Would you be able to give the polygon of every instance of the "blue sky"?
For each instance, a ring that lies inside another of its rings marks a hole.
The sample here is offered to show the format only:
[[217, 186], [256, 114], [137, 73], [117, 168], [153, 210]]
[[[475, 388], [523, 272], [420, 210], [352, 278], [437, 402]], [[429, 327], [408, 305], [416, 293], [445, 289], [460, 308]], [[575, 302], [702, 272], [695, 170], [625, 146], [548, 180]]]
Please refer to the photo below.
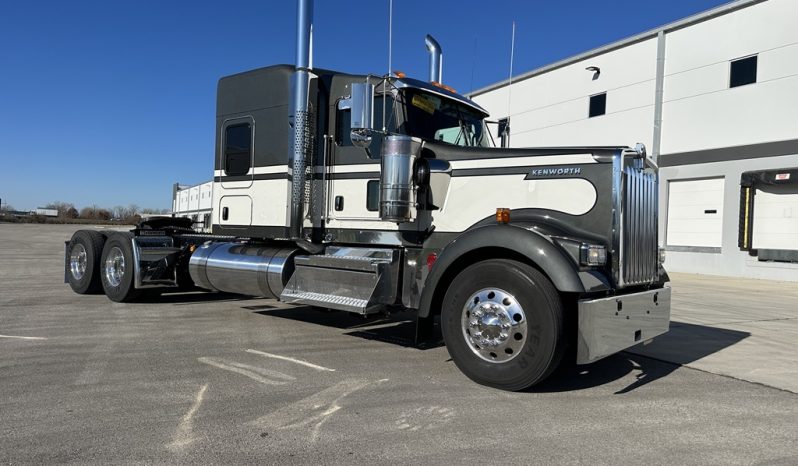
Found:
[[[19, 209], [29, 209], [54, 201], [110, 207], [134, 203], [142, 207], [168, 208], [171, 202], [172, 183], [194, 184], [212, 177], [214, 141], [215, 86], [220, 76], [277, 63], [291, 63], [294, 55], [295, 9], [294, 1], [126, 1], [42, 1], [4, 2], [0, 19], [0, 199]], [[394, 0], [393, 69], [424, 79], [428, 60], [422, 38], [428, 32], [436, 37], [444, 50], [444, 81], [463, 93], [505, 79], [508, 73], [511, 21], [517, 22], [515, 69], [517, 74], [725, 3], [721, 0], [642, 1], [638, 0], [505, 1], [441, 0], [437, 2]], [[315, 1], [314, 66], [358, 73], [384, 73], [387, 68], [387, 0]]]

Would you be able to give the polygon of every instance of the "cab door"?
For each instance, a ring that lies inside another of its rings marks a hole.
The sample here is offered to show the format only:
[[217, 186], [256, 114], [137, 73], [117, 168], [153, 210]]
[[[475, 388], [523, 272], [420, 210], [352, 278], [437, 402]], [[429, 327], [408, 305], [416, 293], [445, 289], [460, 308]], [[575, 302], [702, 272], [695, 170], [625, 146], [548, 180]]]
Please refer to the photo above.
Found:
[[220, 144], [220, 153], [221, 157], [220, 170], [215, 180], [218, 191], [213, 197], [218, 204], [214, 210], [218, 214], [217, 224], [224, 226], [235, 227], [252, 225], [252, 194], [254, 175], [254, 154], [255, 122], [251, 116], [242, 116], [225, 120], [221, 125]]
[[[330, 126], [334, 129], [329, 149], [328, 164], [326, 168], [328, 200], [327, 201], [327, 228], [396, 229], [396, 225], [390, 222], [382, 222], [379, 218], [379, 192], [381, 135], [375, 132], [368, 150], [353, 145], [350, 136], [350, 111], [346, 109], [336, 109], [332, 112], [334, 119]], [[381, 123], [382, 104], [379, 96], [375, 100], [374, 117]]]

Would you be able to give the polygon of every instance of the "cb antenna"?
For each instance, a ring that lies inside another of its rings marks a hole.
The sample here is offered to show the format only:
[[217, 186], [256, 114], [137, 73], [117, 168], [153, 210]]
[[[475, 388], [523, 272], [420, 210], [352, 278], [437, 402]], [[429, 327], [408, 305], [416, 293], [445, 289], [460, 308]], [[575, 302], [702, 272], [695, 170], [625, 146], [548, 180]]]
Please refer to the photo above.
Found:
[[382, 128], [382, 132], [386, 134], [386, 122], [387, 86], [388, 80], [392, 73], [392, 22], [393, 0], [389, 0], [389, 13], [388, 17], [389, 21], [388, 28], [388, 68], [386, 76], [383, 82]]
[[392, 72], [392, 20], [393, 0], [389, 0], [389, 9], [388, 40], [388, 66], [387, 75], [390, 76]]
[[512, 100], [511, 95], [512, 90], [513, 72], [514, 53], [515, 35], [516, 25], [514, 20], [512, 23], [511, 46], [510, 57], [509, 78], [508, 85], [508, 100], [507, 119], [507, 123], [504, 129], [504, 136], [509, 137], [510, 128], [511, 110], [511, 104]]

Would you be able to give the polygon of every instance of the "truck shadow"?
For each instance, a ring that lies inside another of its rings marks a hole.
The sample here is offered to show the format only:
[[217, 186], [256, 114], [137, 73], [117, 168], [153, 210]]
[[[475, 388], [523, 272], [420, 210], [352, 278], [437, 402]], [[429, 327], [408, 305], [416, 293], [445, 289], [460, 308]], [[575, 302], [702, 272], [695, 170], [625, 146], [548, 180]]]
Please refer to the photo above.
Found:
[[623, 352], [587, 365], [564, 364], [547, 380], [529, 390], [535, 392], [557, 392], [579, 390], [603, 385], [626, 376], [631, 373], [636, 373], [634, 382], [614, 393], [619, 395], [627, 393], [667, 376], [681, 367], [732, 346], [751, 335], [751, 333], [673, 321], [672, 320], [669, 332], [656, 338], [648, 345], [637, 345]]
[[[546, 380], [527, 391], [537, 393], [548, 393], [583, 390], [605, 385], [634, 373], [635, 381], [614, 393], [618, 395], [628, 393], [667, 376], [679, 368], [729, 347], [750, 336], [751, 333], [673, 321], [669, 332], [657, 338], [648, 345], [638, 345], [617, 354], [587, 365], [575, 365], [575, 351], [567, 355], [563, 364]], [[345, 312], [331, 311], [308, 307], [299, 307], [291, 309], [262, 308], [258, 306], [244, 306], [261, 315], [288, 319], [346, 330], [344, 335], [422, 350], [444, 346], [437, 323], [434, 336], [430, 341], [417, 345], [415, 341], [415, 318], [412, 312], [364, 317]]]
[[158, 303], [180, 305], [187, 305], [206, 302], [237, 302], [254, 300], [258, 298], [229, 293], [215, 292], [210, 292], [203, 290], [190, 290], [186, 291], [175, 291], [165, 292], [159, 295], [145, 296], [138, 301], [145, 303]]
[[282, 318], [346, 330], [345, 335], [382, 342], [404, 347], [411, 347], [424, 350], [443, 346], [443, 341], [437, 328], [434, 336], [431, 340], [416, 344], [415, 337], [416, 324], [414, 311], [392, 313], [387, 316], [383, 314], [376, 314], [366, 317], [347, 312], [308, 307], [299, 307], [287, 309], [270, 308], [262, 309], [257, 306], [246, 306], [243, 308], [254, 310], [256, 314]]

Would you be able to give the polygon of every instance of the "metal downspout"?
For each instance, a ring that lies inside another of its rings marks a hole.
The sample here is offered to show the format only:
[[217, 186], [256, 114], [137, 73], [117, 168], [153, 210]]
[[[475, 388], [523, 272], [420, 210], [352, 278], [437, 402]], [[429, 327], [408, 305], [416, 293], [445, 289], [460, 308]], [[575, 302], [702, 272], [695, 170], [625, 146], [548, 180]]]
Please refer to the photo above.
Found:
[[659, 159], [661, 148], [662, 118], [663, 108], [664, 81], [665, 59], [665, 48], [666, 40], [664, 31], [660, 31], [657, 36], [657, 55], [656, 72], [654, 118], [652, 149], [652, 153], [651, 157], [655, 164], [659, 165]]

